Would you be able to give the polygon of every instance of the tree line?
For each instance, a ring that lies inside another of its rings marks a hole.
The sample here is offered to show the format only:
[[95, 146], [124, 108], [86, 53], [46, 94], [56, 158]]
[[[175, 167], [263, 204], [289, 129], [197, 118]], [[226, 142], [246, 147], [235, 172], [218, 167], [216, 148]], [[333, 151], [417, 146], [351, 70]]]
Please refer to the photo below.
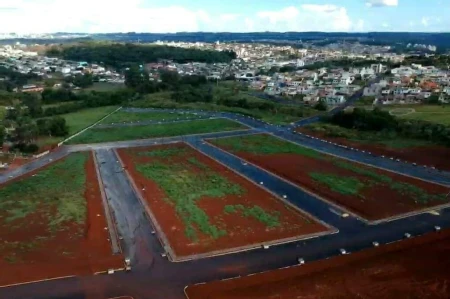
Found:
[[105, 44], [86, 43], [65, 47], [60, 48], [54, 47], [47, 51], [47, 56], [60, 57], [67, 60], [84, 61], [91, 63], [102, 63], [109, 66], [117, 68], [122, 68], [134, 64], [141, 64], [155, 62], [162, 60], [171, 60], [178, 63], [196, 62], [213, 63], [229, 62], [236, 57], [236, 53], [231, 51], [219, 51], [209, 50], [191, 49], [167, 46], [125, 44]]
[[325, 121], [338, 125], [342, 127], [364, 131], [375, 131], [394, 132], [402, 137], [421, 139], [445, 145], [450, 146], [450, 127], [442, 124], [437, 124], [419, 120], [399, 119], [389, 114], [389, 112], [376, 108], [372, 111], [368, 111], [364, 109], [355, 108], [352, 112], [347, 112], [341, 111], [330, 117], [324, 118]]
[[4, 91], [11, 92], [15, 89], [13, 88], [21, 87], [26, 84], [31, 80], [35, 80], [40, 78], [39, 76], [33, 73], [31, 73], [23, 74], [14, 69], [1, 66], [0, 67], [0, 78], [4, 78], [3, 79], [0, 83], [0, 90]]

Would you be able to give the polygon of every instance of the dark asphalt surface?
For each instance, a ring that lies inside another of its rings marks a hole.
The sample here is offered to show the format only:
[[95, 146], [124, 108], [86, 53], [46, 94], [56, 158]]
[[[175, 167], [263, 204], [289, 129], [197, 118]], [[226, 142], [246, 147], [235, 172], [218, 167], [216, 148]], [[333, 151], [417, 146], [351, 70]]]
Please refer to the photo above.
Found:
[[[145, 298], [156, 299], [184, 298], [183, 291], [184, 285], [233, 277], [294, 265], [300, 256], [307, 262], [340, 254], [338, 249], [343, 248], [351, 252], [371, 247], [374, 241], [383, 244], [403, 239], [406, 231], [414, 236], [431, 232], [437, 224], [443, 228], [450, 228], [450, 209], [442, 210], [440, 215], [423, 214], [372, 226], [354, 217], [342, 218], [336, 213], [337, 209], [275, 176], [249, 164], [245, 165], [242, 160], [202, 141], [201, 138], [216, 138], [262, 132], [267, 132], [291, 141], [329, 153], [437, 182], [449, 184], [450, 180], [447, 173], [443, 173], [389, 160], [342, 148], [290, 132], [291, 127], [272, 126], [251, 118], [224, 113], [199, 112], [212, 116], [228, 117], [255, 128], [248, 131], [218, 133], [179, 137], [105, 144], [99, 145], [84, 145], [65, 147], [33, 163], [33, 167], [43, 166], [51, 156], [54, 159], [65, 155], [69, 152], [94, 149], [100, 164], [100, 173], [104, 182], [109, 204], [115, 215], [118, 231], [123, 239], [121, 244], [125, 255], [132, 258], [132, 272], [109, 275], [80, 277], [0, 289], [0, 298], [64, 298], [68, 299], [89, 298], [103, 298], [130, 295], [137, 299]], [[162, 247], [155, 235], [151, 235], [152, 225], [144, 214], [143, 209], [117, 159], [115, 152], [109, 149], [115, 147], [144, 146], [161, 143], [179, 142], [183, 141], [240, 173], [256, 183], [263, 182], [263, 187], [279, 195], [286, 195], [288, 200], [302, 209], [339, 230], [338, 234], [271, 247], [267, 250], [259, 249], [236, 254], [180, 263], [172, 263], [161, 257]], [[13, 175], [19, 175], [31, 170], [31, 165], [24, 169], [15, 171]], [[8, 180], [10, 174], [0, 175], [0, 182]]]

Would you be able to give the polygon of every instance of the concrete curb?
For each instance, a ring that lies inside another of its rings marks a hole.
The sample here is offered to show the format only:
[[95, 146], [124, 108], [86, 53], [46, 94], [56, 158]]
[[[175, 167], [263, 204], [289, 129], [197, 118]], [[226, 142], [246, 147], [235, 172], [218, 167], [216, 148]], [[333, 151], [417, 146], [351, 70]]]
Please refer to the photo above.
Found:
[[77, 277], [74, 275], [70, 275], [68, 276], [64, 276], [52, 278], [45, 279], [32, 281], [25, 282], [13, 284], [5, 285], [0, 286], [0, 289], [3, 288], [13, 287], [18, 286], [29, 284], [31, 284], [45, 282], [56, 280], [71, 278]]

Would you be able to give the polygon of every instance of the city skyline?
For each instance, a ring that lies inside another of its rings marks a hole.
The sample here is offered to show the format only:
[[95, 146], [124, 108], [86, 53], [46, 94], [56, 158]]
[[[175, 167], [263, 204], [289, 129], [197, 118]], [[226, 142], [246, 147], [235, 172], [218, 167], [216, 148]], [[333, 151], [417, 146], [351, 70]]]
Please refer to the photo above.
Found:
[[73, 7], [60, 0], [1, 0], [0, 6], [0, 32], [32, 33], [73, 32], [93, 33], [126, 32], [170, 33], [177, 32], [254, 32], [269, 31], [278, 32], [295, 31], [358, 32], [379, 31], [444, 32], [448, 30], [449, 24], [443, 13], [450, 8], [450, 4], [442, 0], [409, 0], [289, 0], [263, 1], [249, 0], [244, 2], [235, 0], [221, 1], [208, 1], [200, 0], [193, 3], [186, 0], [172, 0], [168, 1], [152, 0], [115, 0], [111, 1], [101, 0], [92, 1], [80, 0]]

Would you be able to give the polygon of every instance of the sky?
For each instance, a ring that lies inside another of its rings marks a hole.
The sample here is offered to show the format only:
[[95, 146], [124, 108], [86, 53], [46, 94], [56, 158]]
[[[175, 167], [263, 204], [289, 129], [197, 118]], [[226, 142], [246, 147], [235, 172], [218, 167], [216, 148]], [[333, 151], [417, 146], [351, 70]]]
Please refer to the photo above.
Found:
[[118, 32], [143, 32], [164, 33], [201, 31], [208, 32], [248, 32], [273, 31], [277, 32], [294, 31], [358, 32], [379, 31], [444, 32], [448, 32], [450, 27], [450, 18], [446, 18], [446, 12], [450, 11], [450, 0], [219, 0], [78, 0], [74, 1], [60, 0], [0, 0], [0, 33], [33, 33], [74, 32], [95, 33]]

